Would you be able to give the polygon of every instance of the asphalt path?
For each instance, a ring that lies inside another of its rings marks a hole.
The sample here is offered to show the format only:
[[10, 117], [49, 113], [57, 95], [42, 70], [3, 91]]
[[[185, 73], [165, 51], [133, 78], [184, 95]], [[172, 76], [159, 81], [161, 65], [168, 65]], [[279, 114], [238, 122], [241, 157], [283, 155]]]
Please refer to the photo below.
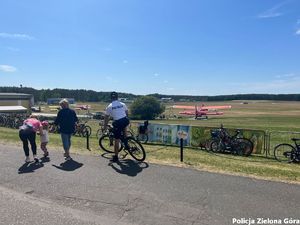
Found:
[[118, 163], [110, 163], [109, 159], [110, 155], [98, 156], [73, 155], [73, 161], [64, 162], [61, 150], [50, 151], [50, 160], [44, 160], [40, 163], [25, 164], [22, 148], [17, 146], [0, 145], [0, 224], [6, 225], [29, 224], [33, 225], [76, 224], [80, 225], [91, 224], [114, 225], [122, 224], [165, 225], [208, 225], [247, 224], [245, 220], [253, 219], [257, 222], [257, 217], [272, 220], [284, 220], [285, 218], [300, 219], [300, 185], [260, 180], [242, 177], [219, 174], [183, 168], [146, 163], [138, 163], [129, 159], [122, 160]]

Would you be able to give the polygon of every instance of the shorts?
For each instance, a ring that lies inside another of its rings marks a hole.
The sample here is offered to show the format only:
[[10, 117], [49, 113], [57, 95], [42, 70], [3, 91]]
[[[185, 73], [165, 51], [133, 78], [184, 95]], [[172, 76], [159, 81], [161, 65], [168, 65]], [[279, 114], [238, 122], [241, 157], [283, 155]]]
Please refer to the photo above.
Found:
[[112, 124], [113, 126], [113, 132], [115, 139], [120, 139], [122, 135], [122, 133], [124, 130], [129, 124], [129, 119], [127, 117], [123, 117], [125, 118], [122, 118], [113, 122]]

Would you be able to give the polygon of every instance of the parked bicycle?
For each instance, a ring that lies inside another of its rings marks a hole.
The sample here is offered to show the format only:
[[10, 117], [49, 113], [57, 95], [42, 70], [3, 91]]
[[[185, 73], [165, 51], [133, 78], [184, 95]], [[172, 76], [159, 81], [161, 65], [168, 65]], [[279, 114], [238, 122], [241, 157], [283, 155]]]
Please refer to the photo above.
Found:
[[214, 152], [219, 152], [223, 153], [227, 152], [238, 155], [243, 156], [250, 156], [253, 150], [253, 144], [249, 139], [241, 137], [241, 132], [240, 130], [236, 130], [236, 132], [232, 137], [229, 133], [225, 128], [224, 128], [222, 124], [220, 128], [216, 130], [212, 130], [211, 133], [212, 138], [210, 144], [210, 150]]
[[149, 121], [147, 120], [143, 122], [145, 123], [144, 124], [139, 126], [138, 129], [138, 133], [136, 137], [136, 139], [146, 144], [148, 141], [148, 129]]
[[96, 132], [96, 138], [99, 139], [100, 139], [100, 138], [103, 134], [104, 126], [104, 122], [102, 119], [99, 123], [99, 128]]
[[[135, 160], [140, 161], [144, 161], [146, 157], [146, 154], [144, 149], [141, 143], [132, 136], [127, 136], [125, 139], [124, 134], [122, 134], [120, 140], [119, 152], [123, 150], [125, 153], [124, 157], [126, 157], [129, 153]], [[99, 142], [99, 146], [105, 151], [109, 153], [114, 153], [114, 137], [113, 130], [114, 128], [110, 125], [108, 125], [108, 128], [106, 132], [100, 137]]]
[[26, 115], [22, 114], [9, 113], [5, 114], [0, 114], [0, 126], [4, 127], [17, 129], [22, 125], [24, 120], [26, 119]]
[[274, 155], [275, 159], [281, 162], [300, 162], [300, 144], [298, 143], [296, 143], [300, 141], [300, 139], [296, 138], [294, 138], [290, 139], [294, 142], [294, 146], [290, 144], [286, 143], [278, 144], [280, 145], [275, 146], [274, 151]]
[[149, 121], [147, 120], [142, 124], [137, 127], [137, 135], [135, 135], [135, 131], [133, 130], [131, 126], [129, 126], [129, 128], [127, 136], [133, 136], [139, 141], [142, 143], [146, 144], [148, 141], [148, 129]]
[[74, 131], [73, 135], [77, 135], [82, 137], [86, 137], [87, 134], [90, 138], [90, 136], [92, 132], [92, 130], [90, 126], [88, 124], [87, 126], [87, 121], [86, 121], [82, 123], [78, 123], [75, 128], [75, 133]]

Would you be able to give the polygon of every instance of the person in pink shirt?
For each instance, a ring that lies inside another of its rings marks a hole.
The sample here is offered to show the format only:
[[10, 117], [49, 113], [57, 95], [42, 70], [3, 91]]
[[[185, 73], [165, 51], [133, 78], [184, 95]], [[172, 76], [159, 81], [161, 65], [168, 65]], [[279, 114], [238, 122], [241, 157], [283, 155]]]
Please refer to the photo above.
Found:
[[28, 141], [29, 141], [33, 155], [34, 160], [35, 162], [39, 162], [39, 161], [36, 155], [37, 150], [36, 139], [36, 135], [37, 131], [39, 131], [41, 135], [43, 133], [42, 128], [41, 122], [33, 115], [31, 115], [30, 118], [26, 119], [23, 123], [19, 130], [19, 136], [21, 140], [23, 143], [23, 148], [26, 158], [25, 157], [25, 162], [29, 163], [30, 161], [29, 152], [29, 148]]

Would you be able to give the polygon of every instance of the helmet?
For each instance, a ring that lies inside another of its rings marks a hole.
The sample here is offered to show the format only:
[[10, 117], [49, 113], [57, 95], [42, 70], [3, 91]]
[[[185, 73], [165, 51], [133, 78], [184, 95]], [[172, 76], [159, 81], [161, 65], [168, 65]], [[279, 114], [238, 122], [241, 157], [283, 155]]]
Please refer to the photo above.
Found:
[[111, 99], [118, 99], [118, 93], [114, 91], [112, 92], [111, 93]]
[[48, 126], [49, 125], [48, 121], [43, 121], [41, 122], [42, 126]]

